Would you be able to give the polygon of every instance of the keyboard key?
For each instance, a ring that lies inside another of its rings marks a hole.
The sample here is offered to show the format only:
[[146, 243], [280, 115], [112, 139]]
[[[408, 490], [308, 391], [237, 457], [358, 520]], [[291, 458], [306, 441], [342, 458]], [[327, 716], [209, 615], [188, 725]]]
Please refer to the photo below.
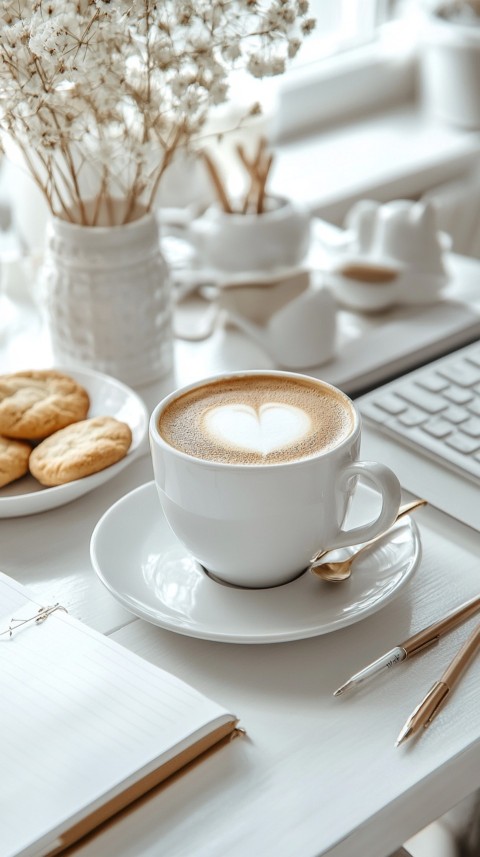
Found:
[[446, 389], [449, 385], [448, 381], [433, 371], [423, 374], [417, 379], [417, 383], [422, 387], [432, 392], [440, 392]]
[[[453, 424], [457, 424], [461, 423], [466, 420], [470, 417], [470, 411], [465, 408], [455, 405], [450, 405], [447, 410], [442, 413], [442, 416], [447, 419]], [[470, 404], [466, 407], [470, 408]]]
[[375, 405], [376, 405], [389, 414], [394, 416], [399, 414], [406, 410], [408, 405], [397, 396], [392, 394], [385, 394], [375, 399]]
[[400, 384], [397, 391], [399, 395], [411, 404], [431, 414], [435, 414], [447, 408], [447, 404], [444, 399], [440, 396], [420, 388], [414, 384]]
[[456, 432], [445, 439], [445, 443], [449, 446], [458, 451], [467, 455], [470, 454], [480, 448], [480, 439], [471, 438], [459, 432]]
[[407, 427], [417, 426], [424, 422], [428, 419], [429, 415], [427, 413], [423, 412], [418, 409], [411, 407], [406, 411], [399, 415], [398, 419], [401, 424]]
[[455, 360], [454, 362], [446, 364], [439, 368], [440, 374], [454, 383], [464, 387], [470, 387], [479, 382], [480, 382], [480, 368], [464, 360]]
[[441, 417], [433, 417], [421, 426], [422, 430], [427, 432], [430, 435], [437, 438], [444, 438], [454, 431], [454, 427], [452, 424]]
[[368, 418], [377, 424], [382, 425], [390, 418], [386, 411], [384, 411], [377, 407], [373, 401], [368, 401], [362, 408], [362, 416]]
[[480, 438], [480, 418], [476, 417], [473, 417], [468, 420], [464, 422], [459, 426], [459, 430], [464, 433], [472, 437], [476, 438]]
[[467, 360], [475, 365], [480, 368], [480, 345], [475, 347], [470, 347], [466, 356]]
[[456, 404], [465, 404], [470, 401], [474, 398], [474, 393], [467, 389], [459, 387], [452, 387], [452, 386], [441, 394], [450, 401]]
[[475, 414], [475, 415], [480, 416], [480, 394], [477, 398], [468, 403], [467, 407], [469, 412]]

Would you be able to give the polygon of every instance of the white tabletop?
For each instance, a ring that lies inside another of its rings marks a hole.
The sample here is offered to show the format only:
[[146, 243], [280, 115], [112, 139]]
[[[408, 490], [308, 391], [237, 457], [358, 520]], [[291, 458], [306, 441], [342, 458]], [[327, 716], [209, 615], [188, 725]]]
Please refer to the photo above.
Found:
[[[436, 647], [354, 695], [334, 699], [331, 692], [356, 669], [479, 591], [479, 533], [432, 507], [417, 512], [424, 557], [411, 583], [388, 605], [374, 615], [347, 628], [307, 640], [269, 645], [237, 645], [199, 640], [166, 631], [138, 619], [121, 607], [96, 578], [89, 559], [89, 538], [98, 519], [111, 504], [133, 488], [153, 478], [149, 457], [143, 456], [108, 483], [68, 505], [33, 516], [0, 521], [0, 569], [30, 587], [38, 598], [59, 600], [75, 616], [195, 685], [237, 714], [247, 733], [153, 794], [68, 853], [89, 857], [149, 857], [161, 853], [163, 857], [245, 857], [248, 853], [268, 857], [358, 857], [384, 857], [423, 826], [480, 785], [480, 661], [471, 665], [455, 695], [431, 728], [415, 744], [394, 748], [395, 738], [409, 713], [447, 664], [476, 620], [450, 634]], [[141, 391], [149, 408], [174, 385], [226, 368], [261, 368], [270, 364], [258, 348], [226, 333], [221, 343], [177, 344], [175, 375]], [[17, 318], [16, 336], [4, 333], [0, 361], [2, 372], [26, 367], [38, 352], [49, 358], [40, 325], [32, 338], [34, 321], [26, 313]], [[475, 270], [464, 262], [466, 292], [473, 287]], [[382, 322], [362, 321], [359, 325], [379, 330]]]

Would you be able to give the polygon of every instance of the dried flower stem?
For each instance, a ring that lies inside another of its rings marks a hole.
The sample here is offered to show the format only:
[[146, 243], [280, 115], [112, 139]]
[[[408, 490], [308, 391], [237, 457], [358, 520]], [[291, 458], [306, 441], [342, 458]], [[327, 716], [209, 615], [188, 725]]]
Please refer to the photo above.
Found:
[[257, 214], [263, 213], [266, 188], [266, 184], [273, 160], [273, 155], [266, 157], [265, 152], [267, 143], [266, 139], [262, 137], [259, 141], [256, 153], [253, 159], [249, 160], [242, 145], [237, 145], [236, 151], [250, 178], [250, 186], [245, 196], [242, 209], [242, 213], [247, 213], [252, 205]]
[[270, 154], [259, 176], [259, 185], [257, 201], [257, 214], [263, 213], [264, 209], [264, 202], [266, 189], [266, 185], [268, 177], [273, 161], [273, 154]]
[[244, 198], [244, 202], [242, 208], [242, 213], [246, 215], [252, 203], [256, 188], [257, 182], [256, 174], [252, 174], [251, 165], [246, 156], [243, 147], [239, 144], [236, 148], [237, 153], [250, 176], [250, 184]]
[[150, 195], [147, 202], [147, 211], [152, 209], [161, 179], [165, 171], [170, 164], [173, 157], [179, 146], [182, 135], [186, 135], [186, 130], [184, 126], [179, 126], [176, 130], [175, 135], [170, 145], [166, 148], [160, 168], [157, 171], [156, 176], [153, 181]]
[[206, 151], [202, 151], [202, 155], [209, 174], [211, 178], [218, 198], [224, 211], [228, 213], [234, 213], [224, 186], [217, 169], [210, 155]]
[[244, 203], [242, 207], [242, 213], [247, 213], [255, 197], [258, 193], [258, 188], [260, 184], [259, 166], [266, 144], [265, 138], [261, 137], [258, 144], [256, 155], [251, 162], [247, 157], [244, 148], [240, 143], [236, 148], [237, 153], [248, 173], [250, 178], [250, 186], [245, 196]]
[[99, 192], [95, 200], [92, 218], [91, 226], [96, 226], [98, 222], [99, 212], [100, 212], [101, 202], [104, 197], [106, 188], [106, 175], [104, 170], [104, 173]]

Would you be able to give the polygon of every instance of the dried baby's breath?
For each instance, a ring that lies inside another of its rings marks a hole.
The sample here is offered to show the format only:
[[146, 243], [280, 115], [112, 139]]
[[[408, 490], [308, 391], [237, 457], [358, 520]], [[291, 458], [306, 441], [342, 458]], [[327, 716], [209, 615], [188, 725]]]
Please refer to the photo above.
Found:
[[278, 75], [284, 72], [287, 60], [297, 53], [302, 37], [313, 28], [306, 0], [161, 0], [114, 0], [1, 0], [0, 7], [0, 128], [22, 153], [29, 170], [43, 192], [54, 215], [84, 223], [91, 222], [84, 200], [96, 197], [99, 205], [87, 208], [98, 212], [102, 199], [122, 198], [128, 221], [140, 207], [151, 209], [163, 174], [176, 150], [187, 147], [199, 134], [211, 108], [228, 100], [228, 78], [232, 69], [243, 68], [255, 77]]

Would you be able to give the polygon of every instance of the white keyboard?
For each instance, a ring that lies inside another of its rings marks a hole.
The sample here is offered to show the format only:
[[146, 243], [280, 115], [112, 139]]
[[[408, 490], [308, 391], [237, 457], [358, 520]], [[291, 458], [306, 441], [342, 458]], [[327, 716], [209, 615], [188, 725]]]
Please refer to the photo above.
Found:
[[391, 382], [360, 398], [357, 403], [365, 423], [374, 424], [378, 430], [411, 447], [480, 485], [480, 342], [476, 342]]

